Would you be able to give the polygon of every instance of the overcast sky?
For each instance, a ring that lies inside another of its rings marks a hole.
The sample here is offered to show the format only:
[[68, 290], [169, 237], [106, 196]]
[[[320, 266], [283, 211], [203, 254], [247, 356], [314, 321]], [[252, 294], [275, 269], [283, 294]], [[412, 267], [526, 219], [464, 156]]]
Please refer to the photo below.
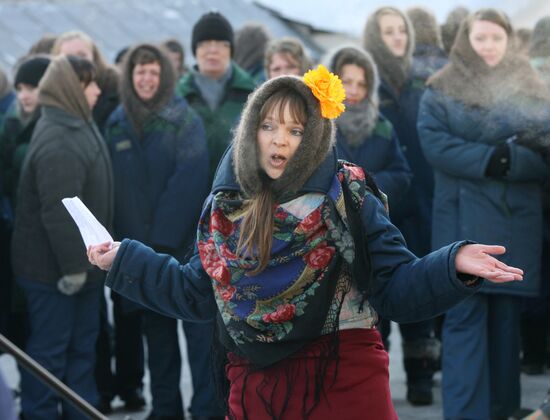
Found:
[[473, 10], [485, 7], [498, 7], [512, 17], [526, 1], [506, 0], [462, 0], [458, 1], [450, 0], [434, 0], [430, 1], [406, 0], [394, 0], [390, 2], [386, 0], [257, 0], [258, 2], [266, 5], [280, 12], [287, 17], [306, 22], [320, 28], [346, 32], [356, 35], [361, 33], [367, 16], [378, 7], [390, 5], [403, 9], [419, 5], [431, 9], [436, 15], [439, 22], [444, 21], [447, 13], [455, 7], [461, 5]]

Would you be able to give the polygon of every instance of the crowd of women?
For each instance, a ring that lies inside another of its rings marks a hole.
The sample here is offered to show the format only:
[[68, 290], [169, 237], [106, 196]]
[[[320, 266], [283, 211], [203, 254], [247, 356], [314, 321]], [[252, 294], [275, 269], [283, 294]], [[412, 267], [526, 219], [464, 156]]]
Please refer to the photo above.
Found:
[[[550, 18], [541, 19], [526, 39], [519, 36], [504, 13], [494, 9], [454, 10], [441, 28], [427, 10], [383, 7], [368, 16], [360, 44], [341, 46], [313, 60], [297, 38], [273, 39], [261, 24], [249, 24], [234, 33], [231, 23], [219, 12], [207, 12], [194, 24], [189, 44], [197, 65], [185, 66], [183, 46], [175, 40], [128, 46], [108, 65], [93, 40], [79, 30], [41, 39], [15, 66], [12, 88], [4, 73], [0, 77], [1, 331], [91, 404], [107, 414], [116, 395], [130, 411], [143, 408], [144, 362], [150, 371], [151, 411], [147, 419], [264, 418], [322, 418], [337, 413], [343, 418], [395, 418], [388, 382], [387, 355], [391, 319], [399, 323], [410, 404], [431, 405], [434, 372], [441, 368], [444, 419], [504, 419], [516, 414], [521, 402], [520, 373], [540, 374], [548, 361], [550, 220], [548, 198], [550, 174]], [[78, 419], [81, 415], [30, 374], [21, 369], [21, 409], [24, 419]], [[84, 249], [78, 230], [61, 203], [61, 198], [78, 196], [119, 242]], [[181, 358], [177, 318], [182, 319], [193, 388], [192, 404], [184, 410], [180, 388]], [[110, 286], [114, 323], [109, 322], [103, 284]]]

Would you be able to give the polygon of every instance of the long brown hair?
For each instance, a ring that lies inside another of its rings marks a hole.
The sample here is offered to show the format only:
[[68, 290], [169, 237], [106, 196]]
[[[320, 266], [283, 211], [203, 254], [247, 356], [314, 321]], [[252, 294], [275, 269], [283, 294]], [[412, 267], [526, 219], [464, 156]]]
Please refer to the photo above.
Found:
[[[263, 173], [263, 184], [260, 192], [246, 201], [246, 207], [241, 226], [241, 230], [237, 248], [239, 254], [250, 255], [254, 252], [258, 258], [258, 265], [256, 269], [250, 272], [250, 275], [256, 275], [260, 273], [266, 268], [270, 258], [274, 228], [274, 212], [276, 204], [270, 187], [271, 179]], [[278, 115], [280, 123], [284, 123], [284, 112], [287, 105], [293, 120], [305, 126], [307, 119], [307, 106], [302, 96], [292, 88], [285, 88], [277, 91], [267, 99], [260, 110], [260, 126], [269, 114]], [[256, 144], [257, 155], [259, 159], [259, 149]]]

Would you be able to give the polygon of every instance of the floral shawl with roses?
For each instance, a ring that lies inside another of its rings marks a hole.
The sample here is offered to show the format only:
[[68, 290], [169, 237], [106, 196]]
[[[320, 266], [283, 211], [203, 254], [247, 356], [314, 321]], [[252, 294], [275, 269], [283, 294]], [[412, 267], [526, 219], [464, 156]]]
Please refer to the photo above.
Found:
[[220, 314], [218, 321], [223, 325], [219, 332], [221, 341], [227, 349], [246, 359], [255, 366], [264, 367], [283, 359], [318, 337], [325, 331], [327, 322], [333, 322], [329, 329], [337, 329], [338, 315], [328, 316], [335, 297], [335, 292], [343, 263], [352, 264], [355, 254], [354, 242], [349, 228], [344, 199], [343, 188], [347, 187], [356, 208], [360, 210], [365, 195], [369, 190], [365, 185], [365, 174], [360, 167], [341, 161], [327, 195], [318, 195], [318, 204], [303, 219], [285, 209], [284, 204], [276, 207], [274, 221], [274, 235], [270, 261], [265, 270], [254, 276], [247, 275], [259, 264], [255, 256], [239, 256], [236, 252], [243, 212], [243, 200], [237, 191], [222, 191], [214, 195], [204, 208], [198, 227], [198, 249], [203, 267], [212, 280], [214, 292]]

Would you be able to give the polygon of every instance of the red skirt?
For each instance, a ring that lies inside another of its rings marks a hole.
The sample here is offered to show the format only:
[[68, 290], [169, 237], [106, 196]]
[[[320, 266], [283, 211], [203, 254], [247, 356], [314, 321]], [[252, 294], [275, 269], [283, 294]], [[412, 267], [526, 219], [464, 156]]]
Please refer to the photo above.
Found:
[[[333, 360], [328, 363], [319, 402], [312, 408], [308, 419], [319, 419], [334, 418], [349, 420], [373, 419], [378, 420], [395, 420], [397, 416], [392, 403], [389, 385], [389, 357], [383, 346], [379, 332], [375, 329], [352, 329], [339, 331], [339, 360], [335, 377], [336, 362]], [[244, 360], [230, 353], [226, 373], [230, 382], [229, 407], [232, 419], [269, 420], [274, 418], [282, 420], [296, 420], [304, 418], [304, 395], [309, 395], [305, 405], [311, 407], [313, 399], [311, 391], [307, 392], [315, 382], [315, 370], [319, 344], [330, 340], [329, 336], [323, 336], [294, 355], [266, 369], [250, 372]]]

